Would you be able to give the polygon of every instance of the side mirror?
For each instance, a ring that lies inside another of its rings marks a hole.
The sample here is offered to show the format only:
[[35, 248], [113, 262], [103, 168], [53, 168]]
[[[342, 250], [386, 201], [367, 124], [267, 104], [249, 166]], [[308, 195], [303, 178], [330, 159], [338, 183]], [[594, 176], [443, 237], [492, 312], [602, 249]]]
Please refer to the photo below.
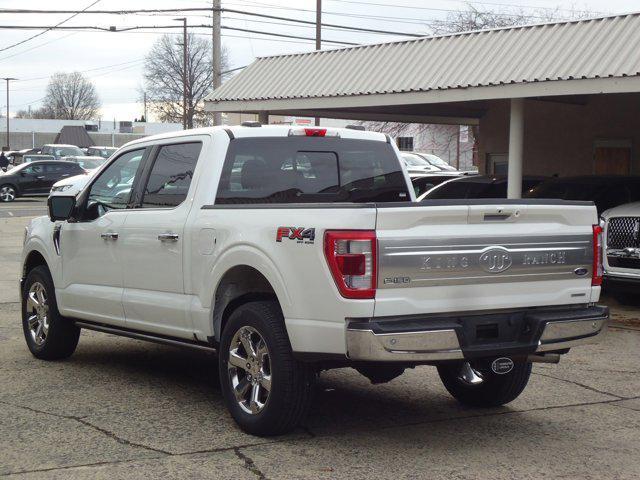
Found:
[[57, 196], [55, 195], [48, 198], [48, 206], [49, 216], [52, 221], [60, 220], [64, 221], [70, 219], [73, 212], [76, 202], [75, 196]]

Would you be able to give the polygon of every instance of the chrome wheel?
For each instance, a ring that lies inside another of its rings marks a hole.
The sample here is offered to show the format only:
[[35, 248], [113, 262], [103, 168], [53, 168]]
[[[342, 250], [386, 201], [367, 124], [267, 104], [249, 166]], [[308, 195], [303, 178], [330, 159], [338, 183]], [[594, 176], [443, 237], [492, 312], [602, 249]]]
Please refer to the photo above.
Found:
[[27, 296], [26, 307], [27, 320], [29, 331], [34, 342], [38, 345], [42, 345], [46, 340], [49, 329], [49, 308], [46, 291], [43, 285], [39, 282], [34, 282], [29, 289]]
[[16, 196], [16, 193], [14, 188], [10, 186], [4, 186], [0, 188], [0, 200], [4, 202], [10, 202], [14, 200]]
[[271, 388], [271, 368], [269, 352], [265, 341], [259, 332], [252, 327], [246, 326], [239, 329], [233, 337], [229, 347], [228, 372], [233, 392], [238, 403], [242, 410], [250, 414], [257, 414], [264, 408], [268, 401]]

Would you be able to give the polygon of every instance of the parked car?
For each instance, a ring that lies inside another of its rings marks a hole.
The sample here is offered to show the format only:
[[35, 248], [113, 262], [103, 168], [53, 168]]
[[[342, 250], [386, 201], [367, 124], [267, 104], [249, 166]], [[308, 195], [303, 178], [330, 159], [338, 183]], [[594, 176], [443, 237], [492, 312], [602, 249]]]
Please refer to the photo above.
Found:
[[545, 198], [571, 200], [585, 200], [594, 202], [599, 214], [613, 207], [640, 200], [640, 176], [620, 175], [599, 175], [597, 176], [585, 176], [555, 177], [545, 181], [526, 194], [527, 198]]
[[107, 159], [99, 156], [86, 156], [71, 156], [63, 157], [63, 160], [70, 161], [74, 162], [81, 166], [85, 171], [93, 170], [99, 168]]
[[431, 165], [441, 170], [446, 171], [450, 171], [457, 172], [458, 170], [454, 167], [441, 158], [436, 155], [432, 154], [425, 153], [419, 152], [414, 152], [412, 153], [424, 159]]
[[441, 169], [432, 165], [425, 159], [413, 153], [402, 152], [401, 157], [404, 163], [409, 174], [432, 173], [438, 173], [442, 171]]
[[410, 178], [413, 186], [416, 197], [419, 197], [431, 189], [440, 184], [453, 178], [458, 178], [461, 174], [458, 172], [443, 172], [438, 173], [416, 174], [410, 174]]
[[31, 154], [26, 154], [22, 156], [22, 163], [30, 163], [35, 161], [54, 160], [56, 159], [53, 155]]
[[105, 159], [109, 158], [109, 157], [119, 149], [115, 147], [99, 146], [93, 146], [86, 149], [86, 154], [90, 156], [99, 156]]
[[40, 154], [53, 155], [56, 160], [69, 156], [84, 156], [85, 154], [82, 149], [78, 147], [73, 145], [63, 144], [44, 144], [41, 149]]
[[[417, 199], [420, 201], [427, 199], [470, 199], [493, 198], [507, 198], [507, 177], [500, 176], [469, 175], [471, 176], [461, 176], [441, 184], [430, 190]], [[524, 176], [522, 184], [522, 191], [527, 192], [544, 180], [546, 177], [528, 176]]]
[[640, 305], [640, 201], [623, 205], [607, 210], [602, 214], [602, 218], [605, 223], [604, 228], [604, 243], [603, 247], [604, 261], [605, 289], [610, 293], [622, 304]]
[[62, 161], [35, 161], [37, 162], [24, 163], [3, 174], [0, 174], [0, 201], [5, 202], [12, 202], [16, 197], [39, 195], [48, 195], [51, 187], [54, 183], [63, 178], [84, 173], [84, 170], [78, 165], [72, 162]]
[[282, 126], [254, 127], [223, 127], [162, 134], [129, 142], [100, 169], [78, 195], [55, 195], [48, 198], [49, 216], [33, 219], [26, 230], [21, 268], [22, 322], [27, 346], [35, 357], [46, 360], [64, 359], [75, 351], [82, 328], [217, 353], [222, 396], [233, 418], [246, 432], [267, 436], [291, 430], [300, 423], [311, 404], [314, 381], [321, 370], [351, 366], [375, 383], [387, 382], [416, 365], [435, 365], [447, 390], [460, 402], [478, 407], [493, 407], [513, 401], [526, 388], [533, 361], [556, 362], [569, 348], [597, 339], [608, 319], [608, 308], [596, 305], [600, 291], [600, 257], [584, 244], [600, 244], [600, 233], [595, 208], [588, 202], [461, 200], [449, 203], [417, 204], [396, 147], [383, 134], [356, 130]]

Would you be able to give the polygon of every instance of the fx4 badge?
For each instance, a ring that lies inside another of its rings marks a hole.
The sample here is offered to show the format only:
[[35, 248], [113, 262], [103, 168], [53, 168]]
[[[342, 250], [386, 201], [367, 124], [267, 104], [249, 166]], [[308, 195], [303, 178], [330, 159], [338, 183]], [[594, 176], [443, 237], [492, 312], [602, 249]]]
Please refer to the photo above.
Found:
[[295, 227], [284, 227], [282, 226], [277, 228], [276, 242], [282, 242], [283, 239], [295, 240], [298, 243], [313, 244], [315, 237], [315, 228]]

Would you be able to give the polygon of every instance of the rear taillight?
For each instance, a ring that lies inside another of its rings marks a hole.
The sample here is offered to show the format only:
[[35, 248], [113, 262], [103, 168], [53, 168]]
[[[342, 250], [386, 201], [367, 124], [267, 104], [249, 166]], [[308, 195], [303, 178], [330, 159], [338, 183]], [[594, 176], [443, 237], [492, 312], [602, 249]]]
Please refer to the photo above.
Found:
[[593, 254], [592, 277], [592, 286], [601, 286], [603, 279], [602, 236], [603, 228], [599, 225], [593, 225]]
[[375, 297], [377, 272], [376, 264], [377, 260], [377, 244], [375, 231], [326, 231], [324, 241], [325, 256], [336, 284], [341, 295], [346, 298], [357, 299], [371, 299]]

